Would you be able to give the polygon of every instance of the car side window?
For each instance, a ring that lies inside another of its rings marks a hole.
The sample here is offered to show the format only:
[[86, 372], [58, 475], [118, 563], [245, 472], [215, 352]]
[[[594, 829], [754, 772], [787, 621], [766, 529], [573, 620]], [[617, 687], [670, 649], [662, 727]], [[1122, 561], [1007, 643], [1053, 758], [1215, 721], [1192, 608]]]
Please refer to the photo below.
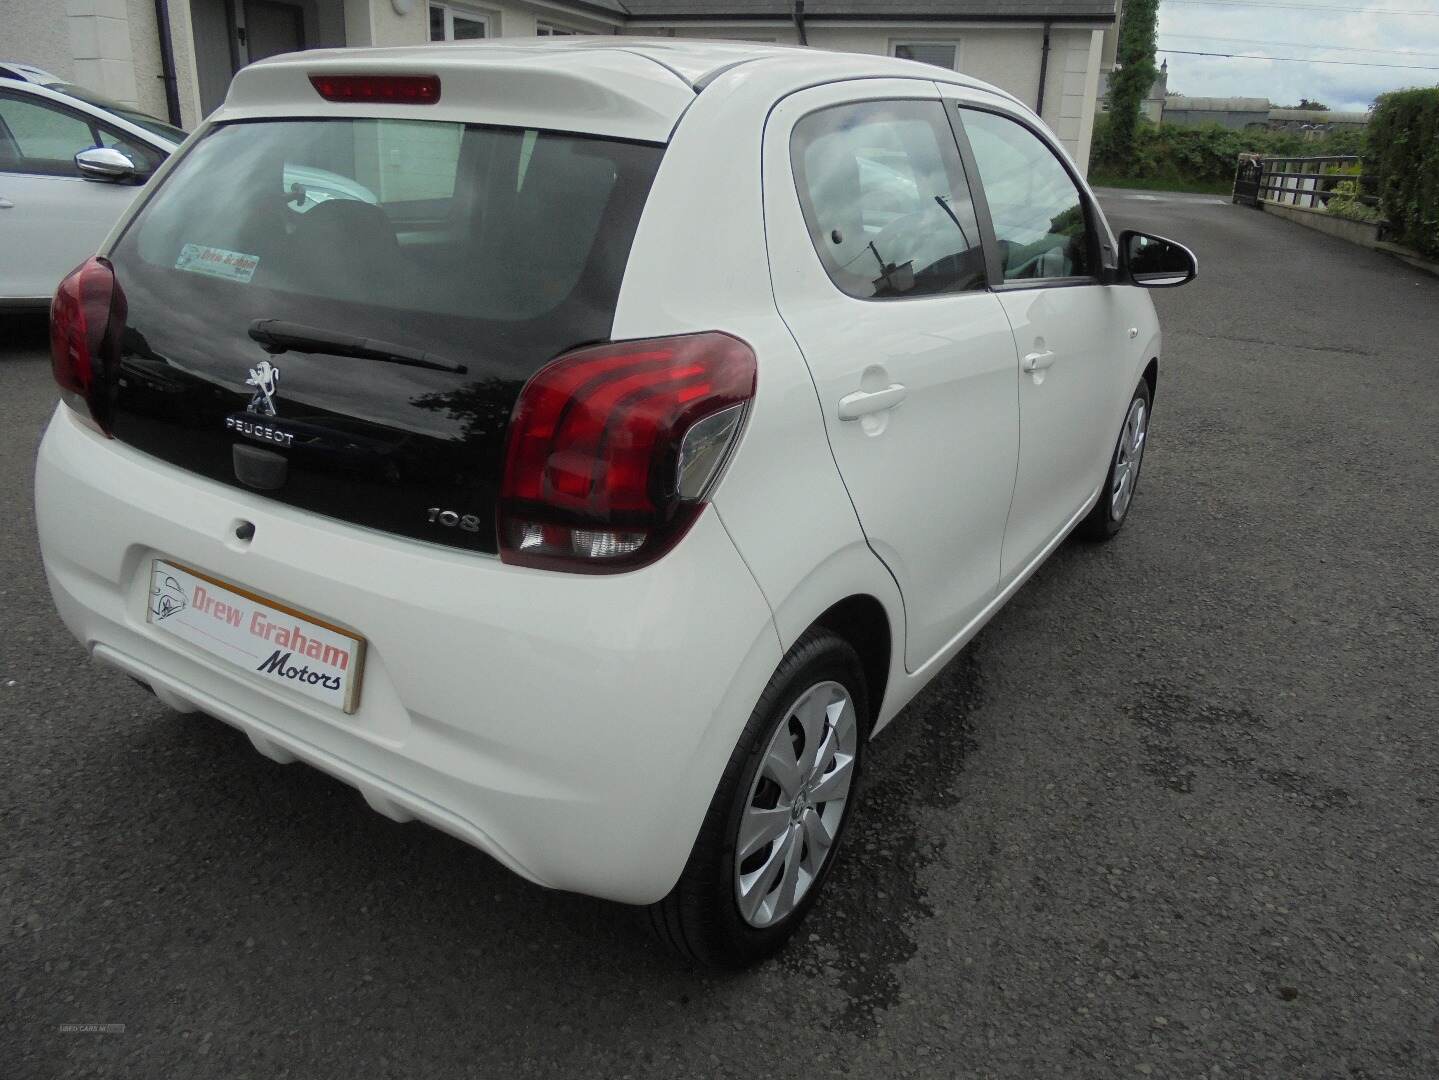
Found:
[[0, 151], [0, 167], [9, 172], [34, 173], [50, 175], [79, 175], [72, 159], [76, 153], [96, 145], [90, 126], [74, 115], [59, 109], [20, 97], [0, 96], [0, 120], [4, 123], [7, 154]]
[[1093, 273], [1093, 258], [1084, 204], [1080, 191], [1053, 151], [1029, 129], [1014, 120], [989, 112], [967, 108], [960, 110], [990, 211], [1005, 282], [1087, 276]]
[[813, 245], [832, 282], [845, 293], [861, 299], [886, 299], [984, 289], [986, 282], [980, 235], [961, 159], [940, 102], [872, 101], [827, 108], [806, 116], [797, 124], [791, 138], [791, 159], [800, 200]]
[[158, 152], [142, 146], [109, 128], [47, 101], [33, 100], [23, 96], [0, 93], [0, 172], [76, 177], [81, 176], [73, 158], [78, 152], [98, 146], [112, 147], [128, 154], [142, 176], [152, 172], [163, 157]]

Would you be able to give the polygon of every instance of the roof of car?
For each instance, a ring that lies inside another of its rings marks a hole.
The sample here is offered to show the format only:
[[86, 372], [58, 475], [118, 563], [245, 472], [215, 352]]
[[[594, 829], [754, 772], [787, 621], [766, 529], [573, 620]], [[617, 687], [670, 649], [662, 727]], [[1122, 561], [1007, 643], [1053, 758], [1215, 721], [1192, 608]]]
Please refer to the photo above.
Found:
[[[793, 57], [800, 46], [750, 42], [638, 36], [577, 36], [546, 39], [505, 39], [472, 46], [481, 55], [494, 48], [512, 48], [529, 52], [576, 52], [623, 51], [663, 66], [694, 88], [700, 87], [717, 72], [737, 64], [779, 55]], [[812, 56], [820, 50], [804, 50]]]
[[[78, 110], [93, 116], [114, 127], [167, 154], [173, 151], [186, 133], [176, 128], [176, 135], [172, 136], [137, 123], [125, 111], [117, 112], [105, 105], [71, 93], [64, 82], [52, 84], [33, 81], [0, 78], [0, 86], [8, 91], [59, 103], [72, 110]], [[168, 128], [161, 120], [156, 123]]]
[[[849, 53], [790, 45], [754, 42], [642, 36], [577, 35], [560, 37], [491, 39], [482, 41], [411, 46], [315, 50], [278, 56], [252, 64], [240, 74], [281, 64], [318, 66], [335, 61], [389, 66], [396, 63], [420, 66], [463, 66], [467, 61], [477, 66], [497, 62], [520, 62], [532, 67], [538, 63], [557, 68], [569, 68], [599, 56], [640, 58], [669, 71], [693, 90], [699, 90], [717, 74], [743, 63], [777, 57], [797, 60], [802, 56], [810, 67], [830, 67], [838, 78], [858, 62], [870, 72], [898, 76], [937, 78], [937, 69], [911, 61], [879, 55]], [[989, 85], [958, 73], [943, 72], [947, 79], [989, 89]]]
[[43, 84], [64, 82], [59, 77], [43, 69], [28, 64], [0, 59], [0, 78]]
[[802, 86], [854, 78], [904, 78], [955, 83], [1012, 100], [1012, 96], [968, 76], [893, 57], [758, 43], [606, 35], [519, 39], [398, 47], [316, 50], [270, 57], [239, 70], [215, 122], [278, 116], [296, 117], [339, 115], [417, 117], [415, 105], [324, 101], [310, 82], [315, 75], [371, 74], [375, 75], [436, 74], [442, 87], [438, 101], [423, 106], [425, 119], [581, 132], [664, 143], [696, 94], [736, 67], [749, 71], [778, 97]]

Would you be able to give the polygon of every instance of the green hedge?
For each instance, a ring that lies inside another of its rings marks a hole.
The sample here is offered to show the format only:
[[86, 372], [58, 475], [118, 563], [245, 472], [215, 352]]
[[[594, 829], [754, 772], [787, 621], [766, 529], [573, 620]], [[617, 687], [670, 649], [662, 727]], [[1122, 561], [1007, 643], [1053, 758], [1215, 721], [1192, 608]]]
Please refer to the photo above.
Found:
[[1377, 223], [1381, 221], [1383, 216], [1380, 211], [1360, 200], [1361, 193], [1359, 183], [1355, 180], [1341, 180], [1332, 187], [1332, 194], [1323, 207], [1329, 214], [1360, 222]]
[[1379, 96], [1368, 129], [1366, 161], [1372, 163], [1380, 178], [1380, 204], [1396, 240], [1432, 257], [1439, 257], [1439, 87], [1428, 89], [1409, 89]]
[[1136, 133], [1133, 153], [1122, 160], [1113, 148], [1107, 115], [1096, 119], [1089, 166], [1093, 172], [1136, 180], [1155, 180], [1171, 184], [1188, 182], [1207, 189], [1232, 181], [1239, 153], [1248, 152], [1271, 155], [1342, 155], [1364, 153], [1364, 134], [1357, 132], [1342, 132], [1316, 139], [1285, 132], [1234, 130], [1212, 125], [1189, 127], [1142, 124]]

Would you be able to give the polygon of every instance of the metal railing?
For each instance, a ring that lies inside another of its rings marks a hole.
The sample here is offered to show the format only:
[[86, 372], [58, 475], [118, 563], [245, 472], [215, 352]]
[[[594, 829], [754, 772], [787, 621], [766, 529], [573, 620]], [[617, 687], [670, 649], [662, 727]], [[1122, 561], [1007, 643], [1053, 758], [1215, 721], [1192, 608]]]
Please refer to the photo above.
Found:
[[1233, 202], [1254, 206], [1267, 202], [1322, 209], [1334, 193], [1334, 186], [1341, 181], [1356, 181], [1359, 190], [1358, 201], [1370, 206], [1377, 206], [1377, 175], [1352, 172], [1360, 160], [1357, 156], [1272, 157], [1245, 154], [1238, 160], [1233, 191]]

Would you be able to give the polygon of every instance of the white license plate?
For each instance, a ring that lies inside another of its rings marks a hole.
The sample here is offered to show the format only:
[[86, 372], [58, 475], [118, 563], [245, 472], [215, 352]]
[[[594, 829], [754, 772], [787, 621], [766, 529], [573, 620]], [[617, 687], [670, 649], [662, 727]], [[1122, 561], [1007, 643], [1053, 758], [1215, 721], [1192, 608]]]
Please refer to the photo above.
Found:
[[255, 677], [290, 689], [353, 714], [358, 705], [366, 640], [298, 612], [172, 562], [153, 560], [146, 621], [205, 652], [251, 672]]

